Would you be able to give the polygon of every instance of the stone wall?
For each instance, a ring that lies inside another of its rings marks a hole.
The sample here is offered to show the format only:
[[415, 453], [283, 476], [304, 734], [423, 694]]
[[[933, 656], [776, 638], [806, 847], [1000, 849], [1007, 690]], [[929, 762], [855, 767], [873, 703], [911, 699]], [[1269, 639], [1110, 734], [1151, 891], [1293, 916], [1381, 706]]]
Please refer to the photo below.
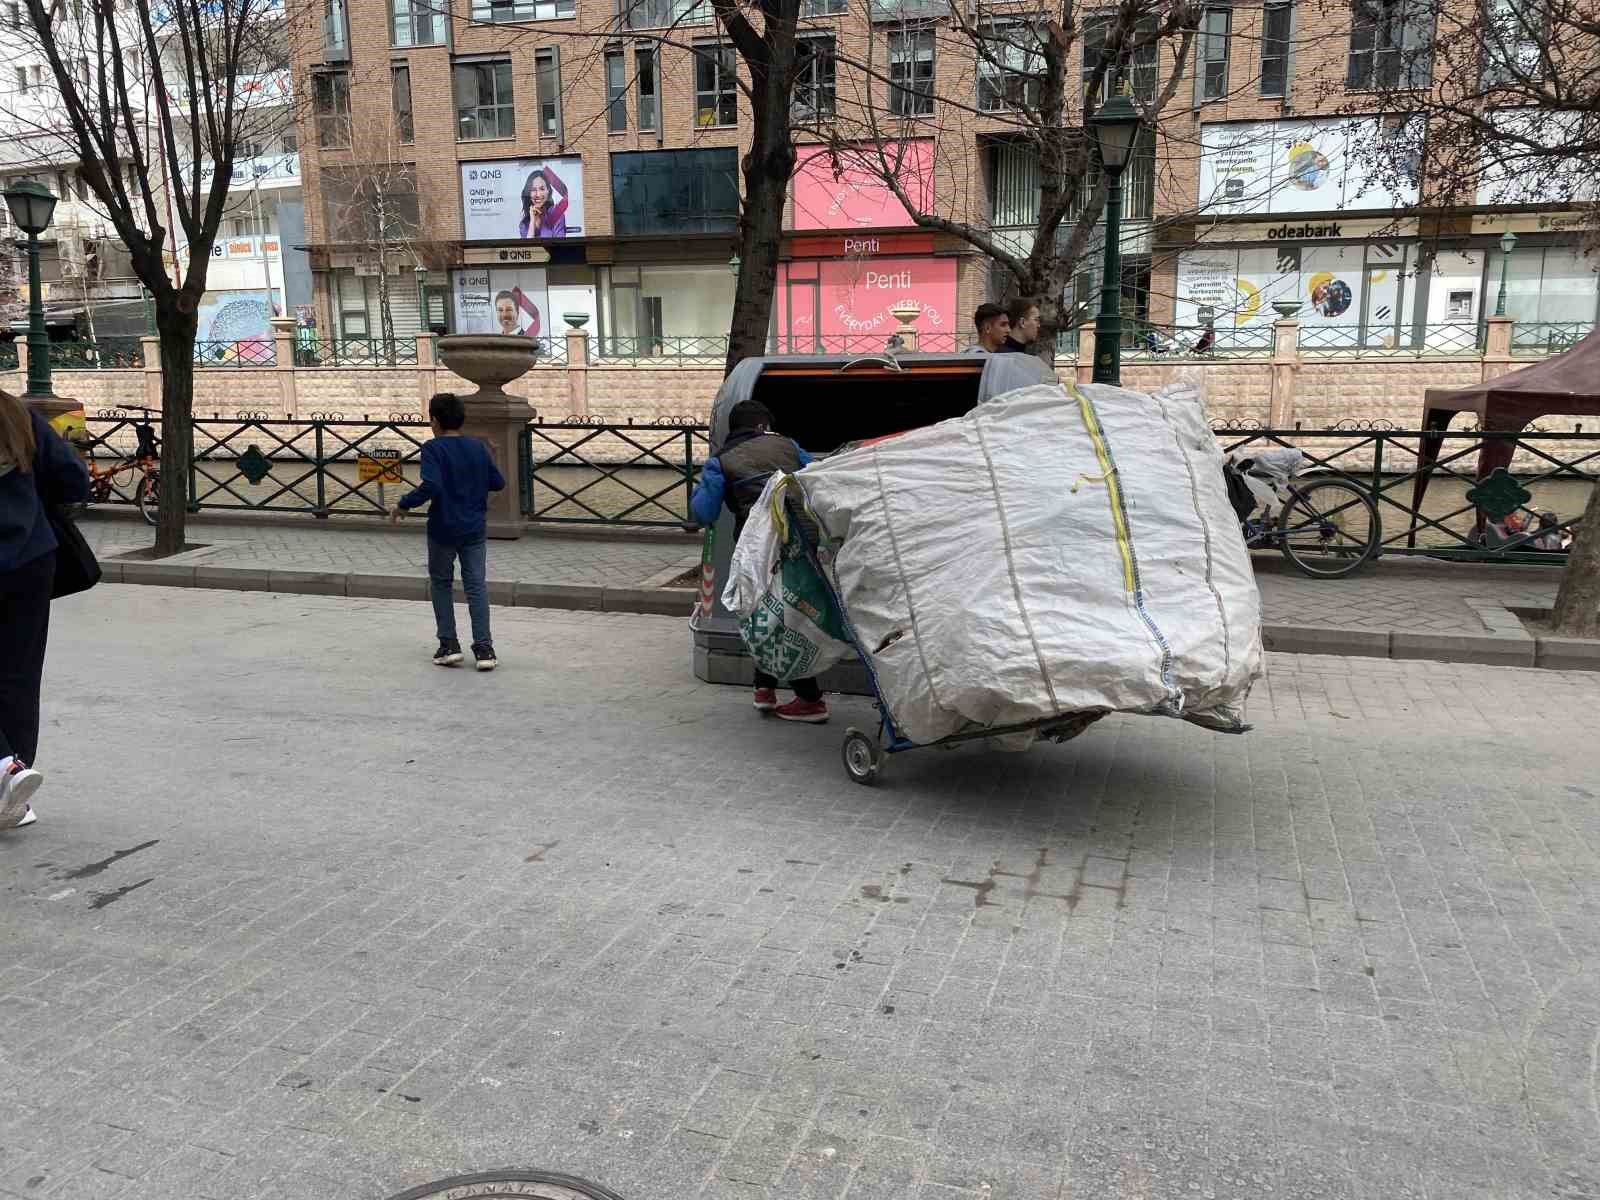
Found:
[[[1507, 354], [1511, 327], [1491, 325], [1490, 351], [1482, 356], [1442, 358], [1306, 358], [1294, 350], [1293, 322], [1280, 323], [1278, 348], [1259, 357], [1156, 360], [1131, 358], [1122, 364], [1122, 380], [1131, 387], [1149, 391], [1182, 378], [1196, 383], [1212, 421], [1321, 431], [1344, 421], [1386, 421], [1398, 428], [1415, 428], [1420, 420], [1425, 389], [1466, 386], [1528, 364]], [[425, 411], [427, 397], [437, 390], [473, 391], [473, 385], [432, 362], [432, 345], [419, 346], [422, 365], [400, 367], [200, 368], [195, 371], [195, 410], [198, 415], [232, 417], [246, 412], [305, 419], [321, 413], [377, 419]], [[588, 363], [583, 338], [573, 334], [568, 344], [568, 364], [538, 365], [507, 389], [526, 398], [544, 423], [562, 423], [575, 416], [622, 425], [706, 418], [723, 374], [719, 363], [700, 359]], [[52, 373], [56, 393], [80, 400], [89, 412], [132, 404], [160, 405], [160, 374], [153, 369], [57, 370]], [[1088, 380], [1094, 340], [1086, 334], [1075, 369], [1078, 379]], [[0, 385], [20, 392], [25, 377], [21, 369], [0, 376]], [[1554, 417], [1539, 424], [1550, 430], [1571, 428], [1573, 421]], [[147, 357], [154, 362], [153, 340], [148, 340]], [[1058, 360], [1063, 375], [1074, 365]]]

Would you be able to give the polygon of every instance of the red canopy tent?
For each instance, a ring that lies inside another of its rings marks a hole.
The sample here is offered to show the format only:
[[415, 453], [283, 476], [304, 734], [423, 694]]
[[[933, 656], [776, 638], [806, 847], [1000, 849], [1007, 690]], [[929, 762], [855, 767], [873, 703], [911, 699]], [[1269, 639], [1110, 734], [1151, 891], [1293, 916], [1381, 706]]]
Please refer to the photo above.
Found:
[[[1479, 430], [1518, 432], [1541, 415], [1600, 416], [1600, 331], [1596, 329], [1563, 353], [1488, 381], [1461, 389], [1426, 389], [1423, 428], [1437, 436], [1422, 438], [1412, 512], [1419, 512], [1431, 473], [1441, 451], [1444, 433], [1455, 414], [1466, 412], [1477, 414]], [[1477, 478], [1482, 479], [1510, 463], [1517, 447], [1515, 438], [1485, 439], [1480, 448]]]

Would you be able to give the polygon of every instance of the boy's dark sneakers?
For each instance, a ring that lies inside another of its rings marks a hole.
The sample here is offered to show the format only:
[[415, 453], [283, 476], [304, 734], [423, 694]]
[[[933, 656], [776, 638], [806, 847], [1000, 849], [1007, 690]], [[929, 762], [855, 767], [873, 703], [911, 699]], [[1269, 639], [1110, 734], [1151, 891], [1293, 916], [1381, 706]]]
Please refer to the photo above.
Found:
[[495, 669], [498, 664], [496, 654], [491, 643], [474, 644], [472, 648], [477, 670], [482, 671], [490, 671]]
[[452, 639], [441, 639], [432, 660], [436, 665], [447, 666], [454, 666], [460, 664], [463, 660], [463, 656], [459, 641]]

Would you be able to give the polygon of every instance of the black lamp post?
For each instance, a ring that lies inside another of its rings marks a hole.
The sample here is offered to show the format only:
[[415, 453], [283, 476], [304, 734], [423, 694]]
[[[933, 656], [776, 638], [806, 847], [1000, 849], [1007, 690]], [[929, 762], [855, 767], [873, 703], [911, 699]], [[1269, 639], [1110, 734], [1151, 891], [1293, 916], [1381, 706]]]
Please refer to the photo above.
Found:
[[1141, 121], [1127, 94], [1120, 92], [1107, 100], [1097, 114], [1089, 119], [1088, 124], [1097, 142], [1101, 164], [1107, 178], [1104, 223], [1104, 259], [1100, 309], [1095, 326], [1095, 354], [1091, 378], [1097, 383], [1120, 384], [1121, 315], [1120, 228], [1122, 209], [1122, 175]]
[[29, 310], [27, 390], [23, 398], [29, 400], [54, 398], [51, 389], [48, 335], [45, 326], [40, 269], [39, 235], [50, 225], [57, 199], [45, 186], [33, 180], [21, 180], [3, 193], [13, 222], [28, 236], [27, 249], [29, 264]]

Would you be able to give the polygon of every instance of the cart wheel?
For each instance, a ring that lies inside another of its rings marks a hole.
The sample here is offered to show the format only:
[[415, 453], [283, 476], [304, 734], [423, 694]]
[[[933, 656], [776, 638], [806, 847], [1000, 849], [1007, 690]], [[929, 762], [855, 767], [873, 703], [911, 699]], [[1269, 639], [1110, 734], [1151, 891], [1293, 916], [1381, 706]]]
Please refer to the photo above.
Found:
[[883, 758], [875, 742], [857, 729], [852, 728], [847, 730], [842, 749], [842, 758], [847, 773], [852, 781], [867, 786], [875, 785]]

